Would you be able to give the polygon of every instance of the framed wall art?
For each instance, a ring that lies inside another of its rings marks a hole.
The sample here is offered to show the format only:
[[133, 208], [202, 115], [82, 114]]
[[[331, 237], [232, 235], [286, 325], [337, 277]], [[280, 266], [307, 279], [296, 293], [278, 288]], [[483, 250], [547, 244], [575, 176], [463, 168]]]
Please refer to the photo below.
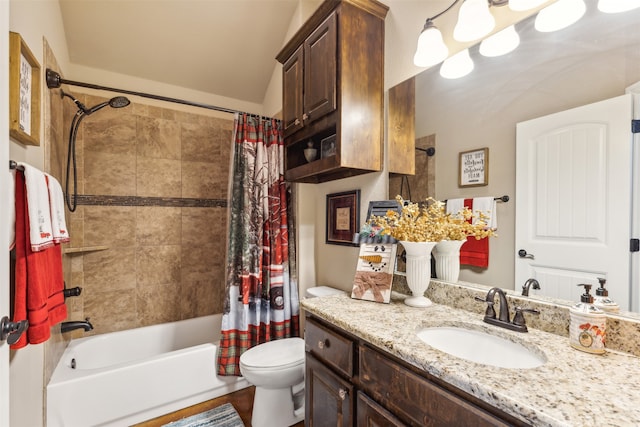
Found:
[[11, 137], [24, 144], [40, 146], [40, 79], [41, 67], [31, 51], [18, 33], [10, 32], [9, 45], [9, 79], [10, 125], [9, 129]]
[[326, 197], [326, 243], [353, 246], [357, 246], [353, 241], [354, 234], [359, 232], [359, 216], [360, 190], [354, 190], [345, 192], [329, 194]]
[[488, 147], [459, 153], [459, 187], [465, 187], [484, 186], [488, 185], [489, 150]]

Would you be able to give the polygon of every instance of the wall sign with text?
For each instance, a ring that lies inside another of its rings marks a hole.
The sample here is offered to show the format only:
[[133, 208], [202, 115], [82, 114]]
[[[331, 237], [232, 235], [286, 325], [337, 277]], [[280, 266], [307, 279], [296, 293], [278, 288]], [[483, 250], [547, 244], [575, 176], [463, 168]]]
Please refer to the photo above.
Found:
[[483, 186], [488, 185], [489, 149], [488, 148], [483, 148], [459, 153], [459, 187], [464, 187]]

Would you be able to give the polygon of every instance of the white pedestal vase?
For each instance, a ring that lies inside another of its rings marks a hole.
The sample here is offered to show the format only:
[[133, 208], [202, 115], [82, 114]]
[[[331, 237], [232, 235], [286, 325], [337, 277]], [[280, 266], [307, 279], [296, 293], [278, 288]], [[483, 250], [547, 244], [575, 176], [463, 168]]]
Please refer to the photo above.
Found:
[[414, 307], [428, 307], [433, 303], [423, 295], [429, 286], [431, 275], [431, 251], [438, 242], [416, 242], [400, 241], [406, 252], [406, 279], [413, 296], [405, 299], [404, 304]]
[[437, 243], [433, 250], [433, 252], [435, 263], [436, 276], [441, 280], [454, 283], [458, 281], [460, 269], [460, 252], [461, 246], [467, 241], [466, 240], [444, 240]]

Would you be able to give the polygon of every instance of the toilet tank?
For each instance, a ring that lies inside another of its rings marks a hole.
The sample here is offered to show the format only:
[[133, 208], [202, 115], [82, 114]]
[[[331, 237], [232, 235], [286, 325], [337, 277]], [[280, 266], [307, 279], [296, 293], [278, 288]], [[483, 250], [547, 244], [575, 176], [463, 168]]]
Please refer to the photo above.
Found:
[[312, 287], [307, 289], [305, 295], [308, 298], [320, 297], [324, 296], [340, 294], [344, 294], [346, 292], [331, 287], [325, 286], [318, 286]]

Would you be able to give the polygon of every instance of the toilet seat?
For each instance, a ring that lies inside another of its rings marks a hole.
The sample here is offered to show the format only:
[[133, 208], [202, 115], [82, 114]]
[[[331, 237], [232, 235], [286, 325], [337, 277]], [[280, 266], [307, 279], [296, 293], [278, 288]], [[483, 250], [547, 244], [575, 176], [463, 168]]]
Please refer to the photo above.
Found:
[[254, 347], [241, 354], [240, 365], [255, 370], [275, 370], [288, 368], [304, 364], [305, 355], [304, 340], [301, 338], [288, 338], [268, 342]]

